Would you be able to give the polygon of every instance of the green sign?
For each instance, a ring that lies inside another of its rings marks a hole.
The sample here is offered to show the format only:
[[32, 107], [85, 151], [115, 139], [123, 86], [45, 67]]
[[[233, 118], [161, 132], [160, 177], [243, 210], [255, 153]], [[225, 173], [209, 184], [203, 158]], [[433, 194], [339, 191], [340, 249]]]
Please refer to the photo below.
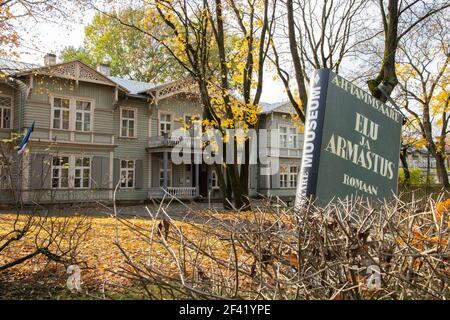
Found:
[[321, 69], [314, 72], [312, 77], [306, 117], [302, 163], [297, 191], [296, 206], [301, 205], [304, 200], [313, 197], [323, 204], [335, 199], [344, 199], [353, 195], [361, 196], [381, 200], [391, 198], [397, 191], [398, 173], [401, 132], [403, 117], [400, 113], [384, 104], [371, 95], [350, 82], [327, 69]]

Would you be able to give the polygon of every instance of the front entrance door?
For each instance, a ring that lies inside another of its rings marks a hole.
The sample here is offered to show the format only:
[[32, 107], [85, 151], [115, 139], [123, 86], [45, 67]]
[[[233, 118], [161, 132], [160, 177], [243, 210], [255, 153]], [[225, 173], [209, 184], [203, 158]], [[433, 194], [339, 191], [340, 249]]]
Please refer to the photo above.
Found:
[[208, 173], [207, 166], [206, 164], [202, 164], [200, 165], [199, 166], [200, 170], [199, 175], [199, 194], [204, 197], [207, 198], [208, 196]]

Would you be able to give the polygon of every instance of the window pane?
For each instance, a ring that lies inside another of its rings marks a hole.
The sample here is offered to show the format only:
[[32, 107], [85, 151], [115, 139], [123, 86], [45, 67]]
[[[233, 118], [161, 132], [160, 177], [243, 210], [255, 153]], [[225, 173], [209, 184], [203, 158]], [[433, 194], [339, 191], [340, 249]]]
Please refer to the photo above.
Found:
[[83, 158], [83, 166], [88, 167], [90, 166], [90, 158]]
[[63, 99], [62, 102], [62, 108], [64, 108], [68, 109], [70, 104], [70, 100], [68, 99]]
[[54, 107], [56, 108], [60, 108], [62, 104], [62, 102], [60, 98], [54, 98]]
[[90, 115], [89, 113], [85, 113], [84, 126], [84, 131], [90, 131]]

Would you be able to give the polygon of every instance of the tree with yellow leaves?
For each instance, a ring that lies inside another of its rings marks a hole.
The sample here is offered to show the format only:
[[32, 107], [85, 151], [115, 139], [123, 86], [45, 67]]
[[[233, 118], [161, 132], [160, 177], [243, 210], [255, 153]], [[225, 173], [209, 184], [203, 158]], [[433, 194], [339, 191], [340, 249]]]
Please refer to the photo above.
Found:
[[[203, 110], [203, 129], [215, 128], [221, 132], [224, 138], [227, 138], [226, 129], [241, 129], [245, 131], [255, 127], [260, 109], [258, 105], [261, 97], [264, 72], [264, 64], [268, 53], [270, 29], [273, 24], [276, 2], [267, 0], [216, 0], [212, 1], [200, 0], [183, 1], [179, 0], [157, 0], [153, 1], [133, 2], [133, 6], [144, 11], [144, 23], [137, 24], [123, 20], [113, 12], [104, 12], [124, 25], [144, 33], [162, 45], [196, 82]], [[223, 194], [224, 207], [230, 208], [230, 203], [234, 202], [235, 208], [245, 208], [249, 206], [248, 193], [250, 146], [249, 140], [240, 141], [233, 137], [234, 160], [231, 164], [226, 162], [226, 151], [223, 155], [223, 165], [217, 165], [218, 180]], [[238, 144], [243, 145], [245, 160], [243, 164], [238, 164]], [[152, 32], [155, 25], [163, 25], [165, 31], [159, 34]]]
[[450, 186], [445, 161], [447, 157], [446, 147], [447, 137], [450, 131], [449, 125], [450, 115], [450, 70], [449, 66], [450, 60], [450, 49], [448, 40], [450, 25], [444, 15], [436, 15], [425, 25], [427, 37], [422, 34], [414, 34], [401, 45], [400, 62], [397, 66], [400, 90], [403, 98], [403, 107], [410, 116], [410, 121], [419, 128], [422, 143], [436, 160], [437, 171], [440, 181], [445, 188]]

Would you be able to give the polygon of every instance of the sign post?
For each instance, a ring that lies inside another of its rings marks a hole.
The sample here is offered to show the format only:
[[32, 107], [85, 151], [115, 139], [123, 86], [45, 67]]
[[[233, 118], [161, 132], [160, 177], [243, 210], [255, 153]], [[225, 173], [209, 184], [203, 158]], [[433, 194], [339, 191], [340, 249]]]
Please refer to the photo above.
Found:
[[368, 93], [336, 74], [327, 69], [321, 69], [315, 71], [311, 79], [309, 98], [306, 114], [303, 154], [296, 195], [295, 207], [299, 208], [309, 199], [313, 198], [320, 204], [326, 204], [334, 199], [345, 199], [351, 196], [359, 196], [381, 200], [391, 198], [397, 190], [399, 158], [403, 117], [399, 112], [389, 107]]

